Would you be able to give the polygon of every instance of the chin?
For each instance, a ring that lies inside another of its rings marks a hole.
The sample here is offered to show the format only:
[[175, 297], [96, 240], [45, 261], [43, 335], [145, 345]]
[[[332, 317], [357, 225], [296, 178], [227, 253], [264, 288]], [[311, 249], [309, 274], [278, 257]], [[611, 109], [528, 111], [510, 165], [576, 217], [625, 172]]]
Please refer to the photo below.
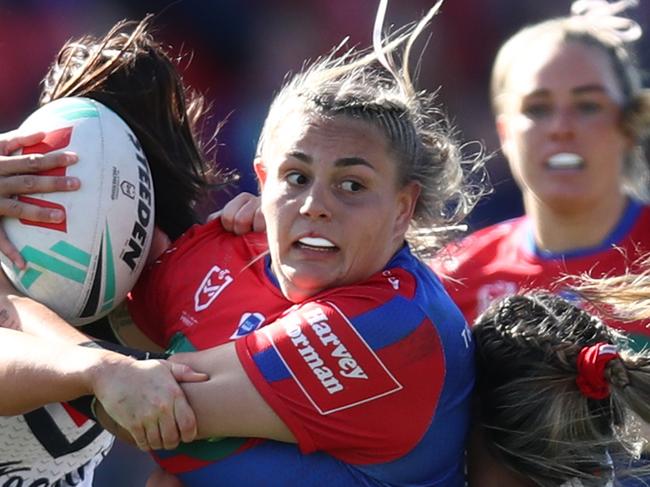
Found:
[[307, 281], [297, 278], [299, 279], [294, 279], [285, 286], [282, 286], [284, 296], [292, 302], [297, 303], [301, 302], [317, 294], [331, 286], [321, 281], [315, 281], [311, 280]]

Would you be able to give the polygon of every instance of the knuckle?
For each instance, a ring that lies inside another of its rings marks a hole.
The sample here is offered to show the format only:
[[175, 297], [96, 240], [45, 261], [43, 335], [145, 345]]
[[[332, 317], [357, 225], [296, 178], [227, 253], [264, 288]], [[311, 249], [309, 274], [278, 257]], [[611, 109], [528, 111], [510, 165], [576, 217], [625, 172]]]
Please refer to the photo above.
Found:
[[18, 200], [12, 199], [10, 199], [7, 208], [9, 212], [12, 216], [19, 217], [21, 217], [23, 213], [23, 208], [21, 204]]
[[30, 154], [27, 159], [27, 165], [28, 169], [33, 170], [38, 170], [40, 167], [40, 163], [42, 158], [43, 157], [37, 154]]
[[36, 179], [33, 175], [27, 175], [23, 177], [23, 183], [26, 189], [32, 189], [35, 187], [36, 183]]

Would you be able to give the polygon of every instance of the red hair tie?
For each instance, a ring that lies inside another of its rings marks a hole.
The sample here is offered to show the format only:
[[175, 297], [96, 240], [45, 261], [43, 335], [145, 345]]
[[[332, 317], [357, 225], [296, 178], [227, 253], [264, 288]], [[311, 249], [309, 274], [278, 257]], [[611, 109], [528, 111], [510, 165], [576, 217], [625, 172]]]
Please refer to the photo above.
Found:
[[584, 347], [580, 350], [577, 361], [577, 377], [576, 382], [581, 393], [588, 398], [592, 399], [601, 400], [607, 398], [610, 393], [610, 388], [605, 376], [605, 368], [610, 361], [619, 357], [618, 350], [615, 345], [603, 342], [593, 345]]

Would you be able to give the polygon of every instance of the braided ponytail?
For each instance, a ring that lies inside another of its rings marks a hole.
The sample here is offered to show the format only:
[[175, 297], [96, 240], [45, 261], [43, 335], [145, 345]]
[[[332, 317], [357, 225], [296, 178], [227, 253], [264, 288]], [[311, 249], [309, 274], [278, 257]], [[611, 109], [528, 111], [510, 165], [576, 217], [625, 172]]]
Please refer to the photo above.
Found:
[[[610, 329], [599, 319], [576, 307], [559, 296], [539, 292], [509, 297], [494, 305], [478, 318], [473, 329], [477, 347], [479, 421], [493, 454], [513, 470], [541, 486], [556, 486], [573, 479], [604, 484], [613, 474], [612, 459], [627, 458], [638, 455], [643, 444], [632, 411], [645, 421], [650, 423], [650, 354], [633, 354], [624, 348], [625, 340], [617, 331]], [[596, 388], [579, 385], [586, 381], [593, 387], [595, 379]]]

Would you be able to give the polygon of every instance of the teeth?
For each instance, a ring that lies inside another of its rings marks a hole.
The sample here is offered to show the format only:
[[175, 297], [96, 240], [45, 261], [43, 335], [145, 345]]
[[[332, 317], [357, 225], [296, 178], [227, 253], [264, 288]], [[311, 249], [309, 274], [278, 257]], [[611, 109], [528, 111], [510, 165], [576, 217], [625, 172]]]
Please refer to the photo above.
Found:
[[548, 159], [548, 164], [551, 168], [564, 169], [570, 169], [577, 168], [581, 167], [584, 161], [579, 155], [572, 153], [559, 153], [554, 155]]
[[298, 241], [303, 244], [314, 247], [325, 247], [332, 248], [336, 246], [327, 239], [319, 237], [303, 237]]

